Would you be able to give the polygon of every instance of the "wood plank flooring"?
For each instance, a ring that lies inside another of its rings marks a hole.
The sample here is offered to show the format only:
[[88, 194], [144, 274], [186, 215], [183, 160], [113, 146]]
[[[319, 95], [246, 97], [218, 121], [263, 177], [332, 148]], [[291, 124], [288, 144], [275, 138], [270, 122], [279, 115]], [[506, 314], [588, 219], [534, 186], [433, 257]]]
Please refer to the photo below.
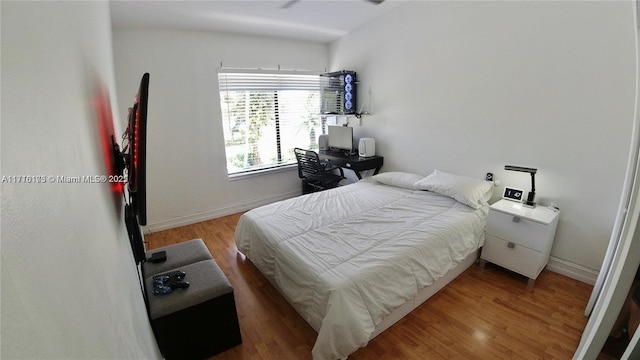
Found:
[[[527, 279], [488, 263], [484, 270], [474, 265], [429, 300], [360, 350], [349, 356], [350, 360], [373, 359], [571, 359], [588, 320], [583, 314], [592, 286], [546, 270], [538, 278], [532, 290], [526, 290]], [[211, 358], [216, 360], [231, 359], [308, 359], [317, 334], [295, 311], [250, 261], [237, 251], [233, 236], [240, 213], [209, 221], [146, 235], [147, 248], [151, 249], [195, 238], [202, 238], [234, 288], [243, 341], [241, 345]]]

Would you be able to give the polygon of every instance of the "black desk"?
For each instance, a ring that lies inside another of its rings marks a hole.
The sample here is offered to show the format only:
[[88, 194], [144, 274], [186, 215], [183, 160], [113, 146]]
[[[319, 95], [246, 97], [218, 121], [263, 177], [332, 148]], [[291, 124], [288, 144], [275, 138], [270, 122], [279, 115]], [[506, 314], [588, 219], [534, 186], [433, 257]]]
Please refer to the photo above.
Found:
[[333, 165], [346, 169], [353, 170], [359, 179], [362, 179], [360, 172], [366, 170], [374, 169], [374, 175], [378, 174], [383, 164], [383, 156], [361, 157], [357, 155], [345, 155], [343, 152], [327, 151], [322, 150], [318, 152], [320, 159], [328, 162]]

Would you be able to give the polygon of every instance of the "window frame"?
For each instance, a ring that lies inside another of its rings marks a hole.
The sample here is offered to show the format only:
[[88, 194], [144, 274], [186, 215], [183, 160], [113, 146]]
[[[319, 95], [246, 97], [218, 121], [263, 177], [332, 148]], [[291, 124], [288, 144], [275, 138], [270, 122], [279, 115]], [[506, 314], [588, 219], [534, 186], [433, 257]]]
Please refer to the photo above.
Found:
[[[280, 163], [285, 155], [282, 151], [282, 139], [278, 128], [283, 126], [280, 122], [279, 101], [280, 91], [303, 90], [317, 91], [318, 101], [318, 107], [316, 112], [318, 119], [318, 124], [314, 128], [320, 129], [320, 133], [324, 133], [324, 121], [320, 113], [321, 107], [321, 84], [320, 71], [293, 71], [250, 69], [231, 69], [219, 68], [217, 73], [219, 94], [221, 120], [223, 127], [223, 137], [225, 153], [225, 166], [228, 178], [232, 180], [291, 170], [297, 167], [297, 163], [288, 158], [286, 163]], [[275, 131], [276, 142], [275, 147], [276, 151], [277, 163], [269, 164], [255, 168], [250, 168], [238, 171], [230, 171], [230, 165], [228, 156], [229, 150], [227, 129], [225, 127], [225, 121], [230, 121], [230, 111], [226, 103], [227, 111], [224, 110], [225, 102], [231, 97], [223, 95], [225, 91], [228, 93], [232, 91], [242, 91], [244, 90], [260, 92], [265, 91], [274, 91], [273, 110], [274, 116], [272, 125], [276, 127]], [[228, 80], [234, 76], [246, 77], [246, 84], [240, 80]], [[304, 77], [313, 77], [318, 80], [295, 81], [300, 79]], [[268, 81], [261, 82], [262, 78]]]

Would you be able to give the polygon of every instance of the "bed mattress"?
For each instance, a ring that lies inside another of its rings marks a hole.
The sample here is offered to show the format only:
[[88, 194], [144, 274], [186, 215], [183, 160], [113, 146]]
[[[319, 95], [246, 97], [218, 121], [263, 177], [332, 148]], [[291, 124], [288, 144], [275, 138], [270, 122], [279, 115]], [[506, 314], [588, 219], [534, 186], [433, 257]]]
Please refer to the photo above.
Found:
[[373, 180], [363, 180], [358, 183], [282, 201], [249, 211], [242, 216], [236, 228], [235, 239], [237, 246], [278, 289], [299, 313], [319, 333], [311, 355], [315, 360], [344, 358], [366, 344], [382, 319], [456, 266], [466, 257], [481, 247], [488, 209], [484, 207], [475, 210], [449, 197], [426, 191], [412, 190], [381, 184]]

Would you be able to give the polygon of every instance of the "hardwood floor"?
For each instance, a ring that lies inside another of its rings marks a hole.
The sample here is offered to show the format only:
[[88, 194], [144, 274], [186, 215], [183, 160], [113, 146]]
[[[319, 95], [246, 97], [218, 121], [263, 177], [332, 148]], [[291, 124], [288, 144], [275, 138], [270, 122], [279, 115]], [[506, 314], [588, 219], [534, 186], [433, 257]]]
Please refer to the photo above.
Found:
[[[583, 314], [592, 286], [546, 270], [538, 278], [532, 290], [526, 290], [527, 279], [488, 263], [484, 270], [474, 265], [434, 296], [396, 324], [350, 356], [350, 360], [371, 359], [571, 359], [588, 319]], [[237, 251], [232, 236], [241, 213], [228, 216], [183, 227], [146, 235], [147, 248], [151, 249], [195, 238], [202, 238], [234, 288], [243, 341], [241, 345], [216, 356], [211, 359], [308, 359], [317, 334], [295, 311], [250, 261]]]

